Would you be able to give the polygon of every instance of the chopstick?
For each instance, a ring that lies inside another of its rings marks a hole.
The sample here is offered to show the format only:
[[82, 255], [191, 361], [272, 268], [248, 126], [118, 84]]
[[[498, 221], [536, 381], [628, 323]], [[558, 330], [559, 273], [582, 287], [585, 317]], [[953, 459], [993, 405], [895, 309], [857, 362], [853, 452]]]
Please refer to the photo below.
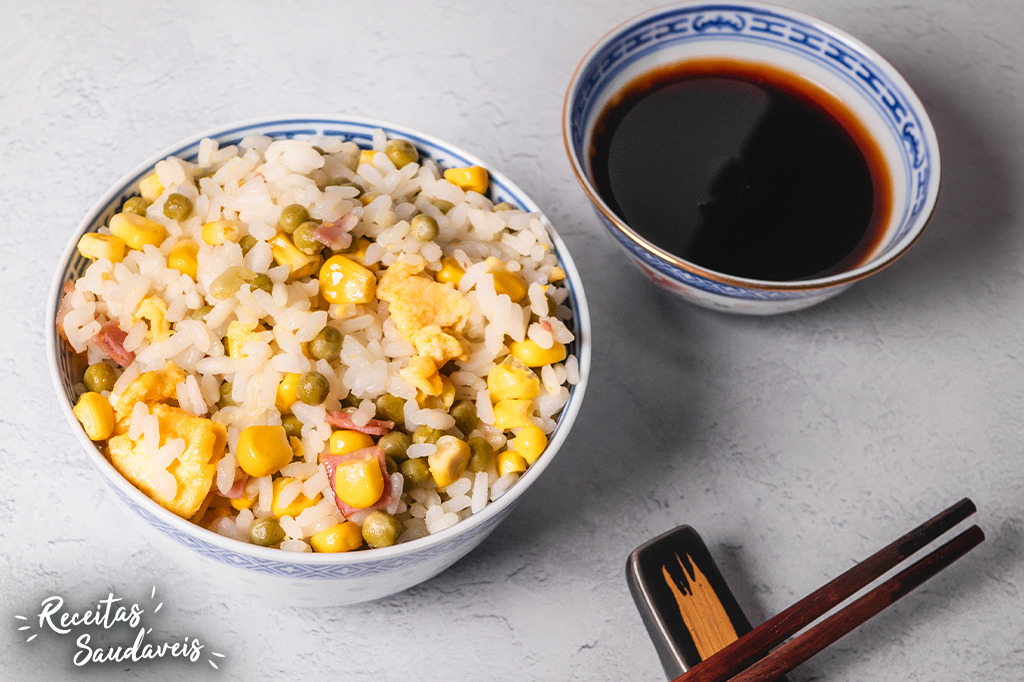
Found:
[[677, 678], [674, 682], [723, 682], [727, 680], [755, 680], [770, 679], [792, 669], [876, 614], [962, 556], [985, 538], [979, 526], [973, 526], [924, 558], [809, 630], [769, 654], [770, 651], [882, 575], [940, 537], [976, 511], [975, 503], [965, 498], [955, 504], [733, 642]]

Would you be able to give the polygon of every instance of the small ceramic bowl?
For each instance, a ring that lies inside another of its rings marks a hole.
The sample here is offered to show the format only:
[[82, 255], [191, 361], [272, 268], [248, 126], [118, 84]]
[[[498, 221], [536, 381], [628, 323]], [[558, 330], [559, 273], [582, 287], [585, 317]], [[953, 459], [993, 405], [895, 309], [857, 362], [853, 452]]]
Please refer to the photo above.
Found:
[[[921, 102], [897, 71], [869, 47], [838, 29], [799, 12], [758, 2], [711, 3], [690, 2], [653, 10], [625, 22], [604, 36], [583, 59], [570, 82], [563, 109], [563, 131], [566, 149], [575, 173], [602, 222], [634, 261], [656, 284], [702, 306], [738, 313], [768, 314], [803, 309], [837, 294], [895, 261], [915, 242], [931, 216], [939, 192], [940, 162], [936, 135]], [[823, 277], [791, 281], [769, 281], [732, 276], [699, 266], [653, 245], [617, 215], [597, 191], [589, 154], [596, 122], [608, 101], [634, 79], [662, 66], [698, 59], [729, 59], [761, 64], [805, 78], [836, 96], [876, 141], [891, 176], [892, 211], [872, 252], [854, 267]]]
[[47, 349], [51, 375], [62, 409], [85, 452], [129, 518], [148, 539], [182, 567], [225, 589], [260, 597], [271, 595], [275, 603], [316, 606], [337, 605], [373, 600], [398, 592], [437, 575], [473, 549], [504, 520], [531, 485], [541, 476], [559, 450], [574, 422], [586, 387], [590, 360], [590, 319], [578, 272], [561, 239], [545, 220], [561, 265], [566, 273], [576, 339], [568, 350], [579, 359], [580, 382], [573, 387], [544, 453], [505, 494], [474, 515], [436, 534], [390, 547], [342, 554], [294, 553], [239, 542], [197, 526], [162, 508], [125, 479], [85, 434], [71, 411], [76, 397], [73, 351], [57, 336], [55, 320], [64, 283], [80, 277], [89, 263], [75, 249], [81, 235], [103, 227], [127, 198], [138, 193], [139, 182], [161, 160], [172, 155], [195, 160], [201, 139], [210, 138], [224, 145], [235, 144], [248, 134], [263, 134], [277, 139], [340, 136], [369, 148], [374, 129], [413, 141], [422, 156], [431, 157], [443, 167], [478, 165], [489, 169], [492, 200], [509, 202], [527, 211], [540, 211], [534, 202], [506, 177], [469, 153], [419, 131], [371, 119], [327, 115], [280, 117], [249, 121], [192, 136], [151, 157], [126, 174], [100, 199], [71, 236], [52, 283], [47, 314]]

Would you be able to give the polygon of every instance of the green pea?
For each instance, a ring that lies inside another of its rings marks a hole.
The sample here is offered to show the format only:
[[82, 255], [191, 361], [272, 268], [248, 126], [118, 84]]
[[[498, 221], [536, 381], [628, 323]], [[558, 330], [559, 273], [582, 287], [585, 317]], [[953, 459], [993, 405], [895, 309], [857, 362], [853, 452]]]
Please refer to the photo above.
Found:
[[297, 398], [304, 403], [310, 405], [318, 405], [322, 403], [326, 400], [330, 387], [328, 380], [323, 374], [315, 371], [311, 371], [305, 373], [301, 376], [297, 385], [296, 392]]
[[410, 163], [416, 162], [419, 157], [418, 151], [410, 141], [400, 138], [396, 138], [388, 141], [385, 148], [385, 153], [397, 168], [401, 168]]
[[116, 381], [117, 377], [115, 370], [107, 362], [99, 362], [87, 367], [84, 373], [83, 382], [88, 391], [96, 392], [111, 391]]
[[247, 234], [239, 240], [239, 244], [242, 250], [243, 255], [245, 255], [259, 242], [256, 238], [251, 235]]
[[431, 203], [436, 207], [443, 213], [446, 214], [453, 208], [454, 204], [445, 200], [439, 199], [430, 199]]
[[163, 213], [167, 218], [178, 221], [183, 221], [189, 218], [193, 211], [193, 203], [187, 196], [177, 193], [172, 193], [167, 199], [163, 207]]
[[362, 527], [362, 537], [370, 547], [375, 548], [386, 547], [395, 544], [401, 531], [401, 525], [395, 516], [381, 510], [375, 510], [365, 517]]
[[341, 405], [345, 408], [358, 408], [362, 400], [350, 392], [346, 397], [341, 400]]
[[314, 221], [306, 221], [299, 225], [295, 230], [292, 236], [293, 243], [298, 250], [307, 255], [317, 255], [323, 250], [324, 244], [313, 237], [320, 224]]
[[376, 444], [384, 450], [385, 455], [390, 457], [399, 462], [406, 460], [408, 458], [407, 453], [408, 448], [411, 444], [411, 439], [406, 433], [399, 431], [391, 431], [381, 437]]
[[398, 471], [398, 463], [393, 457], [385, 455], [385, 460], [386, 470], [388, 475], [392, 475]]
[[290, 437], [301, 438], [302, 423], [298, 418], [293, 415], [286, 415], [282, 417], [282, 426], [284, 426], [286, 434]]
[[493, 211], [496, 212], [507, 211], [512, 210], [516, 210], [516, 207], [512, 203], [502, 201], [497, 204], [493, 205]]
[[131, 213], [142, 216], [145, 216], [150, 205], [151, 204], [140, 196], [134, 196], [125, 201], [122, 207], [122, 211], [126, 213]]
[[417, 214], [410, 223], [412, 234], [421, 241], [432, 241], [437, 238], [439, 232], [439, 228], [435, 219], [428, 215], [424, 214]]
[[468, 443], [470, 450], [470, 458], [466, 469], [476, 473], [488, 470], [493, 464], [495, 455], [494, 450], [490, 443], [486, 439], [479, 437], [469, 438]]
[[478, 421], [477, 412], [475, 404], [468, 400], [457, 400], [448, 413], [455, 419], [456, 425], [463, 434], [467, 435], [477, 427]]
[[251, 280], [254, 276], [253, 272], [241, 267], [230, 267], [211, 282], [209, 288], [209, 293], [216, 298], [220, 300], [224, 300], [235, 295], [243, 283]]
[[291, 234], [303, 223], [309, 221], [310, 217], [306, 208], [300, 204], [295, 203], [287, 206], [282, 210], [277, 226], [286, 233]]
[[220, 384], [219, 389], [220, 400], [219, 400], [218, 405], [222, 407], [238, 405], [232, 398], [233, 387], [233, 383], [229, 381], [225, 381]]
[[257, 545], [267, 547], [276, 545], [285, 539], [285, 533], [276, 517], [270, 516], [264, 518], [255, 520], [250, 523], [248, 533], [250, 542]]
[[335, 327], [325, 326], [309, 343], [308, 349], [313, 358], [333, 362], [339, 360], [342, 343], [342, 334]]
[[445, 433], [438, 429], [437, 429], [424, 425], [419, 427], [413, 432], [412, 439], [412, 443], [425, 443], [436, 444], [437, 440]]
[[190, 318], [194, 320], [204, 321], [207, 314], [212, 311], [213, 307], [208, 305], [204, 305], [196, 310], [193, 310], [190, 314]]
[[375, 402], [377, 413], [382, 418], [393, 422], [398, 426], [404, 426], [404, 410], [405, 402], [403, 399], [391, 394], [382, 394]]
[[408, 485], [405, 488], [417, 487], [427, 482], [431, 477], [428, 463], [425, 457], [418, 457], [420, 458], [408, 459], [400, 464], [399, 469]]
[[253, 290], [259, 289], [269, 294], [273, 292], [273, 282], [268, 275], [261, 273], [249, 280], [250, 289]]

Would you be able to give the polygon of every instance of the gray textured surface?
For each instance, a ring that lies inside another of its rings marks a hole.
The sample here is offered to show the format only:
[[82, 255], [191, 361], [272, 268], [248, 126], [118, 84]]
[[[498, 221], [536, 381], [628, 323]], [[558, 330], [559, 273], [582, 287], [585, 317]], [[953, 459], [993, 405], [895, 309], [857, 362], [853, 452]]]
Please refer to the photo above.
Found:
[[[1017, 2], [790, 2], [861, 37], [900, 68], [930, 110], [944, 151], [944, 187], [935, 218], [920, 244], [896, 266], [816, 309], [773, 319], [743, 319], [699, 310], [663, 295], [631, 268], [599, 227], [570, 173], [560, 137], [561, 102], [569, 76], [586, 49], [608, 28], [649, 6], [637, 0], [570, 3], [524, 1], [515, 3], [381, 2], [372, 12], [348, 3], [314, 3], [292, 11], [270, 3], [23, 3], [0, 8], [0, 185], [5, 243], [0, 288], [9, 305], [0, 360], [8, 396], [0, 426], [0, 451], [11, 475], [0, 487], [0, 654], [6, 679], [99, 678], [126, 673], [137, 679], [262, 678], [545, 680], [660, 680], [660, 666], [625, 585], [624, 560], [635, 545], [682, 522], [698, 528], [754, 622], [774, 613], [962, 495], [975, 499], [989, 540], [962, 562], [798, 670], [791, 680], [1015, 680], [1024, 677], [1022, 427], [1024, 423], [1024, 240], [1021, 175], [1024, 164], [1024, 5]], [[342, 112], [382, 117], [428, 131], [487, 158], [533, 195], [563, 235], [580, 267], [593, 312], [595, 364], [581, 417], [558, 459], [506, 523], [476, 551], [437, 579], [378, 603], [327, 610], [280, 609], [267, 600], [246, 601], [183, 576], [126, 524], [56, 411], [43, 353], [44, 296], [59, 253], [86, 208], [129, 166], [188, 133], [245, 117], [296, 111]], [[42, 599], [56, 593], [82, 608], [111, 592], [145, 598], [153, 585], [164, 601], [152, 637], [199, 636], [225, 657], [220, 674], [202, 663], [72, 666], [73, 640], [52, 635], [26, 643], [14, 615], [33, 615]]]

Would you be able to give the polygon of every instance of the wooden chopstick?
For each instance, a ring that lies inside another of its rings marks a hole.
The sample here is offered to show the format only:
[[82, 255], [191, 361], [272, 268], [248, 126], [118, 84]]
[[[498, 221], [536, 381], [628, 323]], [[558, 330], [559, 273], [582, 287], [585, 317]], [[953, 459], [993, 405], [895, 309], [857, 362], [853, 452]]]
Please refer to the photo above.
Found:
[[730, 682], [755, 682], [774, 679], [791, 670], [872, 617], [954, 562], [984, 540], [984, 533], [976, 524], [941, 547], [807, 631], [785, 643], [740, 673], [730, 678]]
[[[976, 507], [971, 500], [965, 498], [929, 520], [749, 632], [677, 678], [674, 682], [723, 682], [732, 678], [790, 637], [803, 629], [885, 573], [940, 537], [976, 511]], [[980, 528], [974, 527], [948, 544], [959, 541], [965, 544], [977, 540], [963, 551], [965, 552], [983, 539]], [[938, 561], [941, 556], [933, 560], [931, 555], [923, 561]], [[963, 554], [959, 554], [950, 559], [950, 563]], [[939, 570], [949, 564], [943, 564], [935, 570]], [[965, 541], [959, 539], [969, 534]], [[908, 586], [908, 591], [917, 584]]]

